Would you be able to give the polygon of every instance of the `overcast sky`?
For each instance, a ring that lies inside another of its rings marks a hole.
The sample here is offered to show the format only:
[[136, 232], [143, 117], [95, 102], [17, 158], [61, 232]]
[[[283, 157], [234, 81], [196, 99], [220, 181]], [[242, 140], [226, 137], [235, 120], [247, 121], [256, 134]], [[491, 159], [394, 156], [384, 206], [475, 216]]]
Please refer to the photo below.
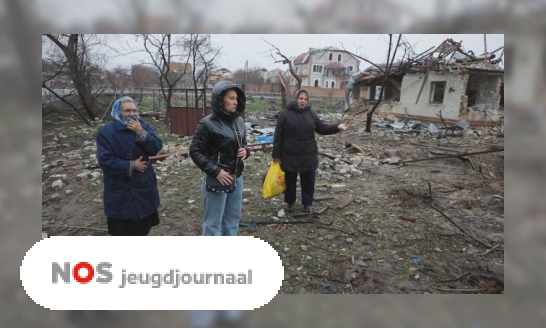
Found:
[[[255, 67], [265, 68], [269, 70], [278, 67], [284, 70], [288, 67], [274, 61], [270, 55], [271, 46], [262, 40], [265, 40], [275, 45], [288, 57], [294, 57], [309, 50], [310, 47], [317, 48], [332, 46], [345, 49], [377, 63], [385, 62], [388, 48], [388, 34], [372, 35], [366, 34], [236, 34], [214, 34], [210, 36], [214, 45], [223, 47], [217, 65], [233, 71], [244, 68], [246, 59], [250, 68]], [[472, 50], [478, 55], [484, 53], [484, 34], [438, 34], [432, 35], [428, 34], [414, 35], [405, 34], [404, 36], [413, 46], [416, 52], [419, 53], [439, 44], [447, 38], [451, 38], [456, 42], [462, 41], [462, 46], [466, 51]], [[108, 63], [109, 67], [121, 66], [125, 67], [145, 61], [149, 61], [148, 55], [144, 53], [135, 53], [111, 59]], [[487, 41], [488, 52], [504, 46], [504, 34], [487, 34]], [[126, 36], [132, 47], [141, 47], [140, 42], [136, 42], [134, 36]], [[360, 69], [362, 70], [370, 65], [362, 61]], [[393, 40], [397, 39], [397, 34], [393, 36]]]

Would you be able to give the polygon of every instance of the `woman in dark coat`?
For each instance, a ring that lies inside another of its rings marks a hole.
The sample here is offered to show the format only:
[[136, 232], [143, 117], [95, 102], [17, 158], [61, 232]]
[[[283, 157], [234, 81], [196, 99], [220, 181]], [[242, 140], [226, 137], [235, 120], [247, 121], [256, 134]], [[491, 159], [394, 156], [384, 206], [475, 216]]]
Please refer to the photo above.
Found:
[[327, 124], [321, 121], [315, 111], [308, 106], [309, 94], [304, 90], [298, 90], [295, 96], [295, 101], [288, 104], [285, 110], [279, 115], [276, 126], [272, 156], [274, 162], [280, 162], [282, 169], [285, 173], [285, 180], [286, 188], [284, 200], [287, 204], [287, 210], [293, 213], [296, 196], [297, 175], [300, 175], [302, 203], [306, 212], [311, 212], [315, 183], [315, 172], [318, 167], [318, 149], [315, 137], [315, 132], [324, 135], [334, 134], [347, 129], [346, 124]]
[[[238, 232], [238, 227], [242, 212], [242, 200], [244, 160], [250, 155], [250, 151], [246, 146], [246, 129], [244, 121], [240, 115], [245, 110], [246, 102], [244, 91], [235, 84], [228, 81], [220, 81], [213, 88], [211, 98], [212, 114], [202, 119], [191, 142], [189, 154], [194, 163], [204, 172], [204, 178], [202, 184], [202, 195], [204, 204], [203, 231], [203, 236], [236, 236]], [[217, 192], [227, 187], [232, 186], [230, 192]]]
[[135, 102], [129, 97], [122, 97], [114, 103], [111, 115], [114, 120], [101, 128], [96, 137], [98, 166], [103, 170], [104, 190], [104, 210], [107, 217], [108, 233], [112, 235], [144, 236], [148, 234], [152, 227], [159, 224], [158, 209], [160, 202], [155, 172], [148, 158], [157, 154], [162, 148], [162, 142], [155, 134], [153, 127], [149, 124], [140, 120]]

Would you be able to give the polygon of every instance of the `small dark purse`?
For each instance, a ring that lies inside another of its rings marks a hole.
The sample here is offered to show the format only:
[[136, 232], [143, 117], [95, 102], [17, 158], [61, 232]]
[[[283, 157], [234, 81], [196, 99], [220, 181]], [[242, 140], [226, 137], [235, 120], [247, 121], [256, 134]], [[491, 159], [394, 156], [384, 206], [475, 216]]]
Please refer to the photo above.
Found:
[[236, 178], [235, 174], [229, 174], [232, 176], [233, 182], [232, 184], [224, 185], [213, 176], [207, 174], [206, 179], [206, 190], [210, 192], [223, 193], [232, 193], [235, 189], [235, 184]]
[[[206, 176], [206, 190], [210, 192], [223, 193], [231, 193], [235, 190], [236, 184], [235, 186], [236, 180], [236, 174], [234, 173], [230, 173], [233, 183], [226, 185], [222, 184], [221, 182], [216, 179], [216, 177], [208, 174]], [[235, 136], [240, 149], [241, 148], [242, 138], [236, 123], [234, 125], [236, 131]], [[237, 157], [233, 170], [235, 172], [237, 166], [240, 159], [241, 158]], [[218, 162], [220, 157], [218, 156]]]

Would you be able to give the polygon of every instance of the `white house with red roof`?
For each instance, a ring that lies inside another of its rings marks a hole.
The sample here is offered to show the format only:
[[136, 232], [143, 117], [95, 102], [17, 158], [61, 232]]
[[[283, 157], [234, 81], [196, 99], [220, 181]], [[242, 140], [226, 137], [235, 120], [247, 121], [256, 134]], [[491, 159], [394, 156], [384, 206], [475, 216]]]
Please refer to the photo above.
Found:
[[[344, 88], [351, 74], [358, 72], [359, 70], [360, 61], [347, 51], [333, 47], [328, 47], [320, 49], [310, 48], [308, 52], [303, 53], [294, 58], [293, 62], [293, 66], [297, 73], [302, 79], [302, 87], [306, 86], [328, 88], [334, 88], [339, 89]], [[291, 76], [290, 84], [294, 85], [298, 82]]]

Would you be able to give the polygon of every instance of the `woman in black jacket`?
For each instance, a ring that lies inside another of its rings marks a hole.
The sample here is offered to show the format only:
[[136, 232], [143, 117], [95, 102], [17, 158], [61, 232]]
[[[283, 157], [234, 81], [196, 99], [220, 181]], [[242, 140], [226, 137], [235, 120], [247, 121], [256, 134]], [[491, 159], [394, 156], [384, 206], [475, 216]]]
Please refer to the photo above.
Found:
[[315, 172], [318, 167], [318, 148], [315, 139], [315, 132], [324, 135], [334, 134], [348, 129], [346, 124], [327, 124], [321, 121], [315, 111], [308, 106], [309, 94], [304, 90], [298, 90], [295, 96], [296, 101], [289, 103], [284, 111], [279, 115], [276, 126], [272, 156], [274, 162], [280, 162], [282, 169], [285, 173], [285, 180], [286, 188], [284, 200], [287, 204], [287, 212], [293, 212], [296, 195], [297, 175], [300, 175], [302, 203], [306, 212], [311, 212], [315, 183]]
[[189, 154], [194, 163], [205, 173], [202, 185], [202, 194], [204, 206], [203, 231], [203, 236], [235, 236], [238, 232], [238, 226], [242, 210], [243, 173], [244, 166], [243, 159], [249, 158], [250, 152], [246, 145], [246, 129], [244, 121], [240, 115], [245, 108], [246, 102], [245, 92], [235, 84], [228, 81], [221, 81], [214, 86], [211, 98], [212, 114], [202, 119], [192, 140]]

